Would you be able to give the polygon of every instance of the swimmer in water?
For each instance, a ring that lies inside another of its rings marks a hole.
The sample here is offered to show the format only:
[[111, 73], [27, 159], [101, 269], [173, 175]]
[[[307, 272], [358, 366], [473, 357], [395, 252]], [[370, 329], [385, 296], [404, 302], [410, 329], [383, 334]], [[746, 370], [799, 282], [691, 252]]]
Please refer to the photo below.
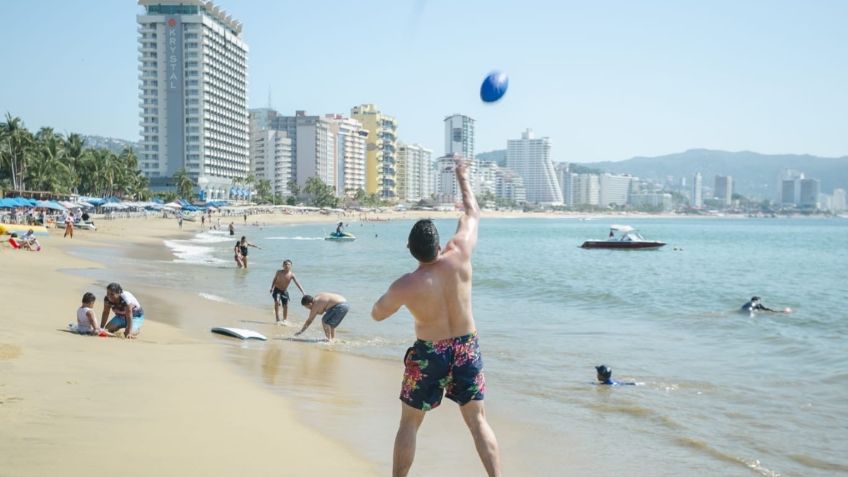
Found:
[[612, 373], [612, 369], [605, 365], [596, 366], [598, 384], [603, 385], [636, 385], [636, 382], [622, 382], [611, 379]]

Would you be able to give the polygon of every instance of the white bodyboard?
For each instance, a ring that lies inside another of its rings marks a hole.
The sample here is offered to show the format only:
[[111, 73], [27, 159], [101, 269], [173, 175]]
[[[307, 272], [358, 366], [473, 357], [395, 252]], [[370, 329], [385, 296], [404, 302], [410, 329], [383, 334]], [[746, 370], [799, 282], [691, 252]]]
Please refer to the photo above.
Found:
[[216, 327], [211, 329], [211, 332], [221, 334], [238, 338], [243, 339], [250, 339], [267, 340], [267, 337], [255, 331], [246, 329], [226, 327]]

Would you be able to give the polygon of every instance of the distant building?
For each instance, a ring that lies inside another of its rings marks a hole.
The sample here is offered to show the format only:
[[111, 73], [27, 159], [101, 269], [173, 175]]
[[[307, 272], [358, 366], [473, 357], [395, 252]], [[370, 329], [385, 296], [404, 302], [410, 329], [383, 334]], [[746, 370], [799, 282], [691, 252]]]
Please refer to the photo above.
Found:
[[[783, 169], [778, 176], [777, 184], [778, 182], [776, 201], [780, 204], [791, 206], [797, 205], [799, 201], [800, 185], [800, 180], [804, 178], [804, 173], [793, 169]], [[789, 189], [785, 181], [791, 181], [794, 187], [793, 189]]]
[[334, 181], [331, 185], [335, 188], [337, 197], [348, 196], [353, 197], [359, 189], [364, 190], [365, 180], [366, 143], [368, 132], [359, 121], [339, 114], [326, 114], [325, 118], [329, 124], [329, 129], [334, 139], [332, 165]]
[[733, 186], [733, 181], [732, 176], [721, 176], [717, 175], [715, 178], [715, 188], [714, 197], [721, 202], [722, 205], [726, 206], [730, 206], [732, 202]]
[[271, 129], [251, 129], [250, 153], [251, 169], [257, 181], [264, 179], [271, 184], [271, 193], [276, 196], [290, 196], [288, 185], [291, 175], [291, 150], [292, 142], [283, 131], [278, 131]]
[[[242, 36], [242, 25], [209, 1], [193, 0], [138, 0], [145, 12], [137, 16], [138, 38], [140, 126], [142, 136], [139, 165], [154, 191], [174, 190], [173, 175], [182, 168], [198, 187], [200, 197], [207, 199], [226, 199], [232, 196], [234, 180], [244, 179], [250, 170], [247, 98], [247, 61], [248, 47]], [[239, 198], [246, 197], [242, 190]]]
[[605, 173], [599, 175], [599, 206], [603, 207], [618, 206], [623, 206], [628, 204], [632, 177], [628, 176]]
[[527, 202], [526, 197], [526, 190], [521, 176], [512, 170], [504, 168], [499, 168], [496, 174], [496, 197], [510, 201], [516, 204], [523, 204]]
[[430, 191], [432, 187], [430, 183], [432, 164], [432, 151], [417, 144], [405, 144], [399, 141], [398, 146], [397, 191], [398, 200], [412, 202], [430, 198]]
[[668, 211], [672, 210], [673, 204], [671, 194], [667, 193], [649, 192], [632, 194], [630, 198], [632, 207], [639, 209], [644, 209], [649, 208], [664, 211]]
[[557, 170], [557, 175], [562, 193], [564, 206], [571, 207], [574, 205], [574, 183], [576, 174], [570, 172], [567, 164], [565, 165], [560, 164], [560, 166]]
[[837, 188], [833, 190], [831, 202], [831, 210], [836, 212], [840, 212], [846, 210], [846, 190], [841, 188]]
[[798, 190], [800, 185], [800, 181], [796, 179], [786, 179], [781, 182], [780, 198], [781, 196], [780, 202], [782, 206], [793, 207], [798, 204]]
[[532, 130], [528, 129], [522, 133], [521, 139], [508, 140], [507, 157], [506, 166], [520, 175], [523, 180], [528, 202], [549, 205], [563, 205], [562, 192], [550, 156], [550, 142], [548, 138], [535, 138]]
[[573, 184], [573, 196], [574, 206], [586, 205], [593, 206], [599, 206], [599, 201], [600, 183], [598, 174], [576, 174], [572, 176]]
[[700, 172], [699, 172], [694, 175], [693, 181], [692, 198], [692, 207], [698, 209], [703, 207], [703, 194], [702, 176]]
[[445, 140], [445, 155], [458, 154], [468, 159], [473, 159], [475, 155], [474, 119], [460, 114], [455, 114], [444, 118]]
[[800, 190], [799, 207], [806, 209], [819, 209], [820, 180], [814, 179], [802, 179], [800, 182]]
[[373, 104], [363, 104], [352, 108], [351, 117], [359, 121], [368, 132], [366, 148], [367, 152], [365, 182], [365, 192], [369, 194], [378, 194], [382, 199], [389, 200], [396, 199], [397, 128], [398, 124], [396, 119], [383, 113]]

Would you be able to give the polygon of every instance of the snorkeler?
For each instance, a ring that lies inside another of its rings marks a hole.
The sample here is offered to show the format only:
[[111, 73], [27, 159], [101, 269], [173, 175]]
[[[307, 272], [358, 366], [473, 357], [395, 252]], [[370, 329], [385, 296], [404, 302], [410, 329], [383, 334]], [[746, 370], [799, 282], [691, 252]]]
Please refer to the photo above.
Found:
[[636, 385], [636, 382], [623, 382], [614, 380], [611, 378], [612, 372], [611, 368], [605, 365], [596, 366], [598, 384], [603, 385]]

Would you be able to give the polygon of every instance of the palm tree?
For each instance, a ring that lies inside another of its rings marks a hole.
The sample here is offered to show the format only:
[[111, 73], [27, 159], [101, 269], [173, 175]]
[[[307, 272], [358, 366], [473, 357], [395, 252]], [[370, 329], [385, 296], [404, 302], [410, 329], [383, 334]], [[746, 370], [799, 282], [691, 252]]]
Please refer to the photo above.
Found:
[[64, 159], [69, 168], [72, 173], [75, 186], [73, 191], [79, 193], [79, 183], [81, 176], [81, 168], [84, 158], [89, 152], [85, 147], [85, 143], [81, 136], [76, 133], [72, 133], [65, 139], [64, 146]]
[[32, 135], [24, 126], [20, 117], [12, 117], [10, 113], [6, 113], [6, 122], [0, 124], [0, 156], [4, 165], [8, 165], [8, 168], [11, 178], [13, 190], [25, 190], [25, 177], [27, 162], [27, 151], [34, 143]]
[[178, 194], [183, 198], [190, 198], [194, 187], [194, 184], [184, 168], [182, 168], [175, 172], [172, 178]]

